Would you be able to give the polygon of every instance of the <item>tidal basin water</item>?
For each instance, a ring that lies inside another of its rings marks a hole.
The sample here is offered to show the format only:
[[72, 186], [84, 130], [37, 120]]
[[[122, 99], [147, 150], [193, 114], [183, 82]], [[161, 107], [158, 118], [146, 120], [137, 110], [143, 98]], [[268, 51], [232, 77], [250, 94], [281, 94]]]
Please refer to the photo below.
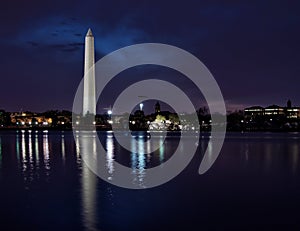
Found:
[[[234, 229], [245, 230], [266, 230], [280, 227], [284, 230], [299, 227], [300, 203], [300, 133], [227, 133], [224, 145], [220, 155], [211, 169], [203, 175], [198, 175], [198, 169], [209, 140], [209, 135], [205, 134], [200, 137], [197, 152], [191, 162], [182, 173], [166, 184], [146, 190], [132, 190], [117, 187], [102, 180], [89, 170], [81, 158], [80, 149], [76, 145], [79, 141], [73, 138], [73, 132], [51, 131], [18, 131], [0, 131], [0, 230], [131, 230], [230, 230]], [[140, 154], [124, 150], [116, 141], [111, 133], [99, 132], [98, 136], [106, 150], [106, 169], [113, 178], [114, 170], [113, 160], [132, 168], [132, 180], [142, 184], [146, 173], [146, 169], [168, 160], [178, 145], [179, 137], [171, 136], [162, 141], [163, 147], [150, 154]], [[144, 139], [140, 139], [136, 151], [144, 145]]]

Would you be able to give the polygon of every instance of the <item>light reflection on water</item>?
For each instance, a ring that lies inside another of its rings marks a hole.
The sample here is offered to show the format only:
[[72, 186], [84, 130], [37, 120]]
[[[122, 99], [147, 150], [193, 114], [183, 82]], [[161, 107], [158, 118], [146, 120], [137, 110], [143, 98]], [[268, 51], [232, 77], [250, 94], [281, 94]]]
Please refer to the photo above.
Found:
[[62, 134], [61, 137], [61, 147], [62, 159], [65, 164], [65, 155], [66, 157], [65, 148], [65, 143], [64, 134]]
[[299, 144], [295, 143], [293, 143], [293, 144], [289, 146], [289, 148], [288, 153], [292, 153], [289, 155], [291, 155], [291, 159], [292, 171], [294, 175], [296, 175], [299, 165]]
[[[145, 174], [145, 159], [146, 155], [142, 153], [144, 153], [145, 143], [143, 139], [144, 138], [137, 137], [138, 141], [137, 143], [134, 137], [132, 137], [131, 142], [131, 151], [132, 149], [131, 158], [131, 165], [133, 178], [133, 182], [137, 182], [140, 186], [143, 186], [143, 182]], [[150, 142], [145, 142], [148, 143]]]
[[25, 139], [25, 135], [26, 134], [22, 133], [21, 144], [21, 149], [23, 164], [23, 172], [26, 171], [27, 167], [27, 163], [28, 161], [26, 157], [26, 146]]
[[108, 170], [110, 177], [108, 179], [110, 180], [112, 178], [114, 170], [114, 145], [112, 136], [108, 136], [106, 140], [106, 152], [107, 150], [106, 157], [106, 162], [107, 160], [106, 166]]
[[[75, 147], [73, 136], [71, 132], [38, 132], [20, 131], [12, 134], [0, 133], [0, 171], [10, 160], [16, 166], [15, 170], [19, 172], [23, 182], [25, 190], [31, 192], [33, 183], [43, 181], [50, 183], [53, 179], [60, 180], [53, 175], [63, 167], [66, 171], [71, 171], [68, 167], [73, 160], [78, 172], [80, 187], [75, 189], [80, 193], [80, 203], [81, 223], [85, 230], [98, 230], [100, 221], [99, 214], [99, 207], [98, 203], [100, 198], [105, 198], [108, 202], [110, 208], [113, 208], [116, 200], [115, 191], [114, 187], [106, 186], [104, 191], [99, 188], [99, 179], [82, 163], [81, 152], [86, 151], [97, 158], [96, 135], [90, 136], [88, 140], [82, 141], [79, 136], [75, 136]], [[255, 171], [260, 172], [265, 175], [270, 175], [284, 172], [289, 176], [299, 176], [300, 149], [299, 136], [294, 133], [290, 140], [285, 136], [279, 137], [275, 134], [274, 140], [271, 139], [272, 135], [268, 134], [265, 140], [263, 135], [240, 138], [242, 137], [227, 137], [223, 150], [220, 157], [216, 162], [216, 166], [222, 166], [225, 172], [242, 166], [243, 170], [251, 172]], [[162, 137], [158, 137], [161, 147], [157, 152], [149, 154], [138, 154], [150, 149], [150, 143], [141, 138], [132, 138], [131, 146], [132, 152], [120, 152], [120, 148], [111, 133], [101, 133], [103, 140], [103, 145], [106, 149], [105, 164], [110, 180], [114, 177], [114, 161], [124, 160], [132, 170], [132, 180], [137, 183], [143, 186], [147, 167], [151, 166], [152, 162], [161, 163], [168, 158], [170, 147], [174, 146], [172, 139], [165, 141]], [[207, 146], [207, 140], [203, 139], [199, 141], [199, 147], [197, 155], [203, 154], [207, 147], [210, 151], [213, 147]], [[9, 145], [4, 146], [5, 140]], [[62, 183], [68, 184], [68, 181]]]
[[163, 141], [164, 143], [163, 137], [160, 137], [160, 146], [161, 148], [159, 150], [159, 158], [160, 162], [163, 162], [164, 160], [164, 148]]
[[[82, 193], [82, 199], [84, 211], [83, 218], [85, 227], [89, 230], [97, 230], [97, 219], [96, 215], [97, 213], [95, 204], [97, 200], [95, 178], [91, 179], [91, 172], [86, 165], [83, 165], [83, 173], [82, 184], [83, 188]], [[142, 137], [136, 137], [132, 136], [131, 141], [130, 166], [132, 170], [132, 181], [143, 187], [144, 185], [144, 179], [146, 172], [146, 161], [151, 163], [152, 154], [145, 154], [144, 150], [150, 150], [150, 143]], [[105, 155], [106, 165], [106, 170], [108, 174], [108, 181], [114, 178], [114, 161], [116, 161], [116, 156], [123, 153], [116, 153], [116, 141], [111, 133], [107, 133], [104, 144], [106, 151]], [[89, 134], [82, 136], [76, 135], [75, 140], [76, 144], [80, 146], [77, 152], [85, 153], [85, 155], [92, 155], [96, 159], [98, 155], [96, 141], [98, 136]], [[160, 142], [162, 146], [158, 151], [160, 155], [156, 157], [160, 164], [164, 161], [165, 151], [163, 144], [164, 140], [163, 137], [156, 137]], [[106, 193], [107, 199], [113, 207], [114, 204], [113, 198], [114, 198], [112, 187], [108, 186]], [[126, 152], [122, 155], [126, 156]]]
[[[44, 162], [45, 168], [46, 170], [50, 170], [50, 167], [49, 146], [48, 134], [46, 132], [43, 136], [43, 146]], [[46, 171], [47, 175], [49, 174], [49, 171]]]
[[97, 230], [96, 227], [96, 223], [97, 219], [96, 214], [96, 200], [97, 202], [96, 193], [96, 179], [93, 174], [87, 167], [88, 166], [84, 166], [82, 169], [82, 209], [83, 207], [82, 214], [82, 218], [84, 227], [88, 230]]

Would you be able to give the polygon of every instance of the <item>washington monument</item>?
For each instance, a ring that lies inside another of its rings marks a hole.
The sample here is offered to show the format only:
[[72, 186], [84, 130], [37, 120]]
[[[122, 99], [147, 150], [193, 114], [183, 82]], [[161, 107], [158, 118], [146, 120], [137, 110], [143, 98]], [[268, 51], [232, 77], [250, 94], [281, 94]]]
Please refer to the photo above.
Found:
[[94, 50], [94, 37], [92, 33], [91, 29], [89, 29], [86, 35], [85, 40], [85, 52], [84, 73], [84, 82], [83, 103], [83, 115], [91, 114], [96, 115], [96, 106], [95, 85], [95, 68], [94, 63], [95, 65]]

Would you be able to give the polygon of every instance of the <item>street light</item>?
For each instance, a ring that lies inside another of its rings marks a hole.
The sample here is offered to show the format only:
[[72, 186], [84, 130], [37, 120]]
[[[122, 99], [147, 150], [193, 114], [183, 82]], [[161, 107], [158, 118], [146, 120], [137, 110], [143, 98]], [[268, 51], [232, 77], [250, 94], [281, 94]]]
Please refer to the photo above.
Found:
[[107, 113], [109, 117], [107, 122], [110, 124], [112, 124], [111, 115], [112, 115], [112, 111], [110, 108], [107, 112]]
[[144, 103], [140, 103], [139, 105], [140, 109], [141, 112], [142, 110], [144, 105], [142, 104]]

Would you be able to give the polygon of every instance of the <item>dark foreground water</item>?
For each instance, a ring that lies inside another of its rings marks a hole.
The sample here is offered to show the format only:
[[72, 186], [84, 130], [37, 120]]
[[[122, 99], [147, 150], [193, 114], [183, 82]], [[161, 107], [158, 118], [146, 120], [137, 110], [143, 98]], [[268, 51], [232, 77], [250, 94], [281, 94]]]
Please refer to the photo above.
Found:
[[[198, 151], [189, 166], [178, 176], [162, 186], [145, 190], [130, 190], [117, 187], [103, 181], [93, 174], [81, 160], [80, 150], [76, 147], [72, 132], [0, 131], [0, 230], [131, 230], [234, 230], [268, 230], [272, 228], [280, 228], [284, 230], [296, 229], [300, 223], [300, 134], [272, 133], [228, 133], [221, 154], [211, 169], [205, 175], [198, 175], [198, 169], [203, 153], [207, 146], [208, 137], [202, 137], [199, 143]], [[140, 155], [123, 151], [111, 136], [101, 132], [100, 138], [107, 151], [107, 170], [113, 173], [112, 159], [116, 159], [133, 168], [133, 175], [141, 183], [147, 166], [156, 165], [168, 159], [179, 141], [172, 136], [164, 141], [164, 148], [149, 155]]]

